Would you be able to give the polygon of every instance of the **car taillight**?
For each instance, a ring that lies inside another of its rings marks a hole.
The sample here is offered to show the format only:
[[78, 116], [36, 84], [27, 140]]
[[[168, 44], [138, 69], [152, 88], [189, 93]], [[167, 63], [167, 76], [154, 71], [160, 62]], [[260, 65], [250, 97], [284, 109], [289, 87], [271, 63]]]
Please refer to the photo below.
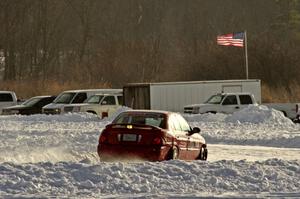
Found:
[[108, 140], [108, 138], [104, 135], [102, 134], [99, 139], [99, 143], [106, 143]]
[[162, 145], [163, 143], [163, 141], [161, 137], [157, 137], [153, 139], [152, 144], [157, 145]]

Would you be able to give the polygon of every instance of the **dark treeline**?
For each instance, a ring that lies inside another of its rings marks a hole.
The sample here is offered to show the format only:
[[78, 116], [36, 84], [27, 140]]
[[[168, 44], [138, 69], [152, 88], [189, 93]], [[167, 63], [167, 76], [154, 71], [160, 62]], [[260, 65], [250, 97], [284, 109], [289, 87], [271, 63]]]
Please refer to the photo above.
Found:
[[244, 52], [243, 48], [220, 46], [216, 45], [216, 35], [246, 30], [248, 36], [249, 78], [258, 78], [272, 86], [286, 86], [299, 82], [300, 68], [300, 0], [294, 0], [176, 0], [59, 0], [0, 0], [0, 70], [2, 81], [13, 80], [28, 80], [33, 79], [43, 81], [72, 82], [72, 81], [93, 83], [98, 82], [108, 82], [115, 87], [119, 87], [128, 82], [173, 81], [228, 79], [244, 79], [246, 74]]

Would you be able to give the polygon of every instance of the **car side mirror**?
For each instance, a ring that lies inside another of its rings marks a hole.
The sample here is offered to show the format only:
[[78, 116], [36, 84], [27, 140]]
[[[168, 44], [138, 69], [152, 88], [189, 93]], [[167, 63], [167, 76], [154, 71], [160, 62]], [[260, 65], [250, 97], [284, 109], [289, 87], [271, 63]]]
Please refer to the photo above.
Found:
[[192, 130], [193, 133], [200, 133], [200, 131], [201, 131], [199, 127], [194, 127]]
[[201, 131], [199, 127], [194, 127], [187, 135], [191, 136], [192, 135], [195, 133], [200, 133], [200, 131]]
[[107, 101], [102, 101], [101, 103], [102, 105], [106, 105], [107, 103]]

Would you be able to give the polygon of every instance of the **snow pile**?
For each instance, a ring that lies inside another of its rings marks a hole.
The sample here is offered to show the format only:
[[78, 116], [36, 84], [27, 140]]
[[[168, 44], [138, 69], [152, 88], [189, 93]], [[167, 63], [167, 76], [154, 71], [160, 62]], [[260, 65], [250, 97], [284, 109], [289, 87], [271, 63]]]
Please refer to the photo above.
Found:
[[233, 113], [233, 114], [226, 117], [225, 121], [228, 122], [233, 122], [252, 123], [256, 123], [254, 124], [261, 123], [270, 123], [280, 125], [292, 125], [293, 123], [290, 119], [284, 116], [282, 112], [276, 110], [262, 105], [249, 105], [248, 107], [241, 110]]
[[183, 115], [192, 126], [198, 126], [202, 130], [201, 133], [206, 139], [208, 143], [216, 143], [246, 145], [255, 145], [279, 147], [289, 147], [300, 148], [300, 124], [294, 124], [291, 120], [287, 118], [279, 111], [263, 106], [257, 106], [251, 105], [248, 107], [229, 115], [221, 114], [211, 114], [211, 113], [200, 115], [201, 114], [191, 115]]
[[48, 115], [42, 114], [28, 115], [0, 115], [0, 130], [1, 128], [5, 123], [7, 121], [12, 122], [10, 121], [23, 122], [30, 122], [34, 123], [47, 122], [54, 122], [52, 123], [59, 122], [78, 122], [87, 121], [85, 122], [91, 121], [96, 122], [94, 121], [99, 121], [99, 119], [96, 114], [88, 113], [66, 113], [68, 114], [56, 115]]
[[252, 197], [258, 194], [275, 193], [294, 193], [295, 196], [300, 196], [300, 161], [285, 161], [277, 159], [271, 159], [261, 162], [250, 163], [245, 161], [225, 161], [210, 162], [194, 161], [190, 162], [182, 161], [148, 162], [124, 163], [120, 162], [114, 163], [89, 164], [69, 162], [61, 162], [53, 164], [49, 162], [32, 164], [22, 164], [4, 163], [0, 165], [0, 196], [4, 197], [15, 196], [24, 196], [24, 193], [37, 197], [64, 197], [89, 198], [93, 197], [98, 198], [114, 198], [118, 197], [129, 198], [173, 198], [184, 197], [188, 198], [208, 196], [221, 196], [227, 193], [233, 193], [240, 197], [246, 194], [252, 194]]
[[21, 116], [0, 116], [0, 162], [10, 161], [23, 163], [28, 162], [53, 161], [76, 161], [87, 156], [93, 156], [100, 133], [103, 128], [108, 122], [103, 122], [96, 116], [92, 114], [76, 114], [56, 115], [43, 115]]
[[214, 113], [198, 114], [183, 114], [184, 117], [190, 122], [208, 122], [213, 123], [217, 122], [234, 123], [250, 123], [257, 124], [261, 123], [268, 124], [275, 124], [279, 125], [290, 126], [294, 124], [290, 119], [284, 116], [282, 112], [276, 110], [263, 105], [249, 105], [249, 106], [239, 111], [237, 111], [232, 114], [224, 114], [220, 113], [212, 114]]
[[[250, 198], [289, 197], [300, 198], [300, 125], [291, 123], [280, 113], [261, 106], [257, 107], [253, 106], [230, 115], [219, 114], [185, 115], [191, 126], [200, 126], [202, 134], [208, 143], [209, 155], [207, 162], [199, 161], [132, 162], [100, 163], [96, 151], [99, 136], [101, 131], [115, 116], [102, 120], [92, 114], [40, 115], [26, 116], [0, 116], [0, 198], [32, 198], [158, 198], [195, 198], [199, 197], [236, 198]], [[119, 109], [118, 113], [129, 109], [124, 107]]]
[[214, 113], [207, 113], [205, 114], [182, 114], [182, 115], [187, 121], [192, 122], [208, 122], [212, 123], [219, 122], [224, 122], [228, 115], [220, 113], [212, 114]]

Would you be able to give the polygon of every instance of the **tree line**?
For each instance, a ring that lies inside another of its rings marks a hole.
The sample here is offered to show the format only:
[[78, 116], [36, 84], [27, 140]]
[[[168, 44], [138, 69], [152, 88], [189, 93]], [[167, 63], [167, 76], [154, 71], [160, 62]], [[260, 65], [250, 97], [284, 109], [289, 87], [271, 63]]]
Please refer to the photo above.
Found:
[[102, 82], [110, 84], [114, 87], [119, 87], [129, 82], [185, 81], [192, 80], [245, 79], [245, 59], [244, 48], [219, 46], [215, 43], [217, 35], [247, 30], [248, 42], [249, 70], [249, 78], [258, 79], [271, 86], [283, 86], [287, 88], [292, 84], [298, 84], [300, 72], [300, 0], [228, 0], [224, 1], [216, 0], [191, 0], [187, 1], [177, 0], [160, 1], [155, 0], [24, 0], [0, 0], [0, 81], [22, 81], [33, 79], [41, 81], [72, 82], [84, 82], [90, 84]]

